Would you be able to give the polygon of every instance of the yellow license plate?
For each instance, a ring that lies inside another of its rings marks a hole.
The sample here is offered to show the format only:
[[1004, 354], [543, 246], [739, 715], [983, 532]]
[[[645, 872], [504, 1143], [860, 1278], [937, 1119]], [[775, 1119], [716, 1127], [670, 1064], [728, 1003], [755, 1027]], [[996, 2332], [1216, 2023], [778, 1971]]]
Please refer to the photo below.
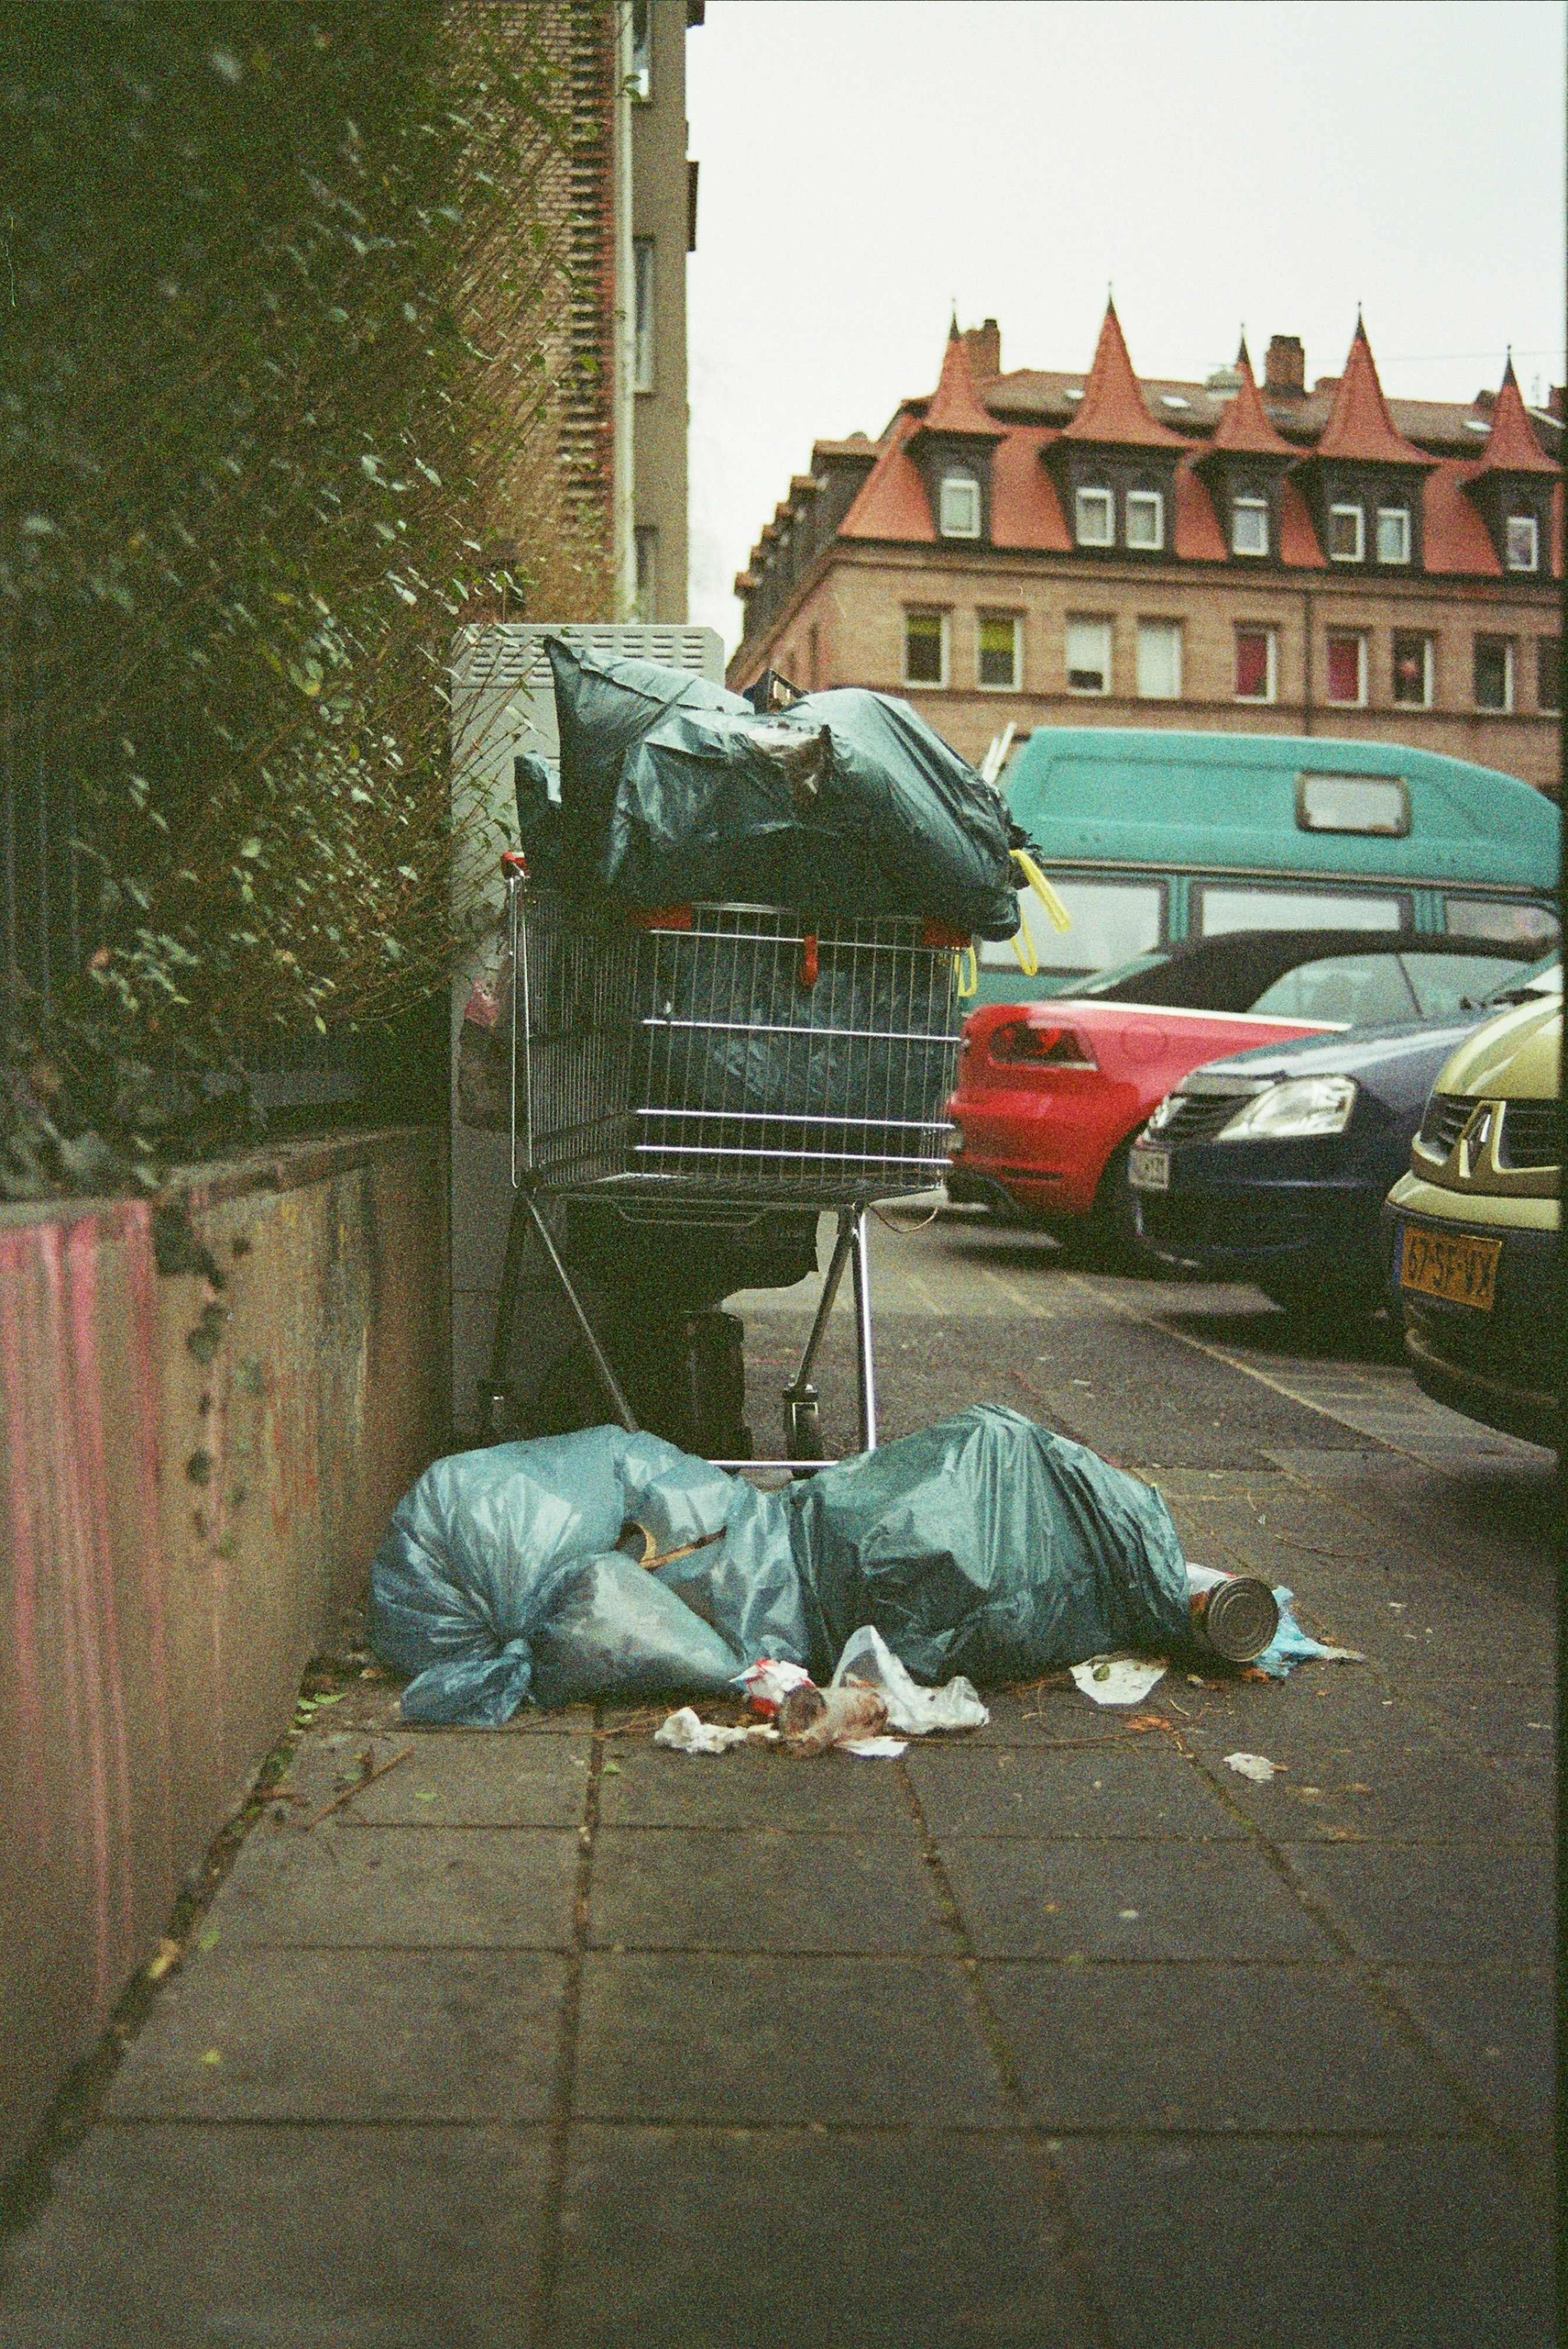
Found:
[[1501, 1241], [1432, 1233], [1408, 1226], [1404, 1232], [1400, 1275], [1401, 1287], [1488, 1311], [1492, 1309]]

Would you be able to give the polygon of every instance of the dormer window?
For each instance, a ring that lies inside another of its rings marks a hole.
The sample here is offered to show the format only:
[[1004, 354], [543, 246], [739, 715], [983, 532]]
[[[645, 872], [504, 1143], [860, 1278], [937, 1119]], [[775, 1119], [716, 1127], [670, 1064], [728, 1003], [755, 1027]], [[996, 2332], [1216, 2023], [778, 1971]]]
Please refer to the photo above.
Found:
[[1164, 545], [1163, 512], [1164, 503], [1162, 493], [1152, 491], [1132, 491], [1127, 493], [1126, 503], [1126, 543], [1128, 547], [1158, 552]]
[[1081, 488], [1076, 492], [1075, 507], [1076, 541], [1079, 545], [1110, 547], [1114, 543], [1114, 500], [1111, 491], [1102, 488]]
[[1538, 525], [1534, 515], [1511, 513], [1507, 517], [1505, 541], [1506, 564], [1510, 571], [1533, 573], [1538, 568]]
[[1269, 512], [1266, 500], [1252, 496], [1239, 496], [1233, 501], [1231, 519], [1231, 544], [1234, 554], [1245, 556], [1267, 556], [1269, 550]]
[[939, 502], [939, 527], [942, 537], [977, 539], [981, 534], [981, 498], [979, 483], [971, 474], [960, 471], [948, 471], [941, 479]]
[[1359, 503], [1335, 503], [1329, 509], [1328, 553], [1332, 561], [1360, 564], [1365, 558], [1365, 512]]
[[1379, 507], [1377, 513], [1376, 553], [1379, 564], [1407, 564], [1410, 559], [1411, 545], [1410, 515], [1407, 507]]

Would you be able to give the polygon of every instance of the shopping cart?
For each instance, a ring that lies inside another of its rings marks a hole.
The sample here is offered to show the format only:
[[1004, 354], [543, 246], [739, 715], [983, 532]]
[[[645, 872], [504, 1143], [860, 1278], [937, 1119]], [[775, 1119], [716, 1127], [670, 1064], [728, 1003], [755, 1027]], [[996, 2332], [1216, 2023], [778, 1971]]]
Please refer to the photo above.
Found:
[[872, 1203], [927, 1189], [945, 1174], [944, 1128], [961, 1037], [961, 968], [969, 942], [940, 925], [897, 917], [809, 926], [794, 912], [742, 905], [699, 904], [649, 916], [593, 910], [530, 884], [522, 857], [506, 857], [512, 983], [511, 1166], [514, 1192], [483, 1411], [492, 1433], [509, 1401], [506, 1373], [525, 1247], [535, 1237], [575, 1319], [614, 1415], [630, 1430], [637, 1422], [543, 1212], [545, 1199], [608, 1203], [639, 1224], [705, 1223], [778, 1206], [837, 1212], [838, 1231], [818, 1306], [794, 1378], [784, 1390], [784, 1460], [720, 1464], [810, 1467], [823, 1459], [813, 1371], [846, 1263], [853, 1278], [860, 1448], [878, 1441], [866, 1215]]

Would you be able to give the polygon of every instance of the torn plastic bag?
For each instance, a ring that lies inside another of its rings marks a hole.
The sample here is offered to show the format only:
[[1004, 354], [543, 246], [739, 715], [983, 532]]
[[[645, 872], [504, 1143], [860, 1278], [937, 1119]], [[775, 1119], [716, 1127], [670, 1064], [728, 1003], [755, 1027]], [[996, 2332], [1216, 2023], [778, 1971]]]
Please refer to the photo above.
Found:
[[871, 1623], [918, 1682], [940, 1684], [960, 1671], [979, 1685], [1007, 1683], [1118, 1648], [1161, 1651], [1188, 1631], [1186, 1566], [1174, 1524], [1159, 1493], [1086, 1449], [999, 1406], [980, 1404], [875, 1452], [835, 1465], [790, 1490], [802, 1583], [815, 1605], [813, 1653], [837, 1653], [854, 1629]]
[[839, 1658], [830, 1685], [837, 1688], [852, 1678], [877, 1690], [886, 1702], [888, 1726], [909, 1736], [948, 1731], [963, 1731], [985, 1726], [992, 1716], [970, 1682], [960, 1674], [940, 1689], [923, 1688], [916, 1683], [874, 1627], [863, 1626], [851, 1635]]
[[750, 704], [698, 674], [630, 658], [607, 658], [572, 647], [557, 637], [545, 643], [553, 672], [559, 745], [560, 828], [557, 835], [563, 884], [580, 891], [600, 885], [599, 872], [625, 757], [674, 706], [750, 715]]
[[[650, 1435], [606, 1427], [465, 1453], [435, 1462], [401, 1499], [372, 1566], [368, 1640], [383, 1664], [410, 1679], [400, 1703], [405, 1720], [499, 1727], [532, 1695], [543, 1702], [634, 1692], [654, 1685], [706, 1692], [724, 1687], [742, 1663], [763, 1652], [805, 1659], [805, 1617], [785, 1520], [772, 1497]], [[722, 1528], [724, 1540], [650, 1572], [613, 1553], [628, 1517], [649, 1526], [661, 1553]]]
[[644, 907], [723, 899], [784, 905], [826, 921], [898, 915], [940, 921], [963, 936], [1010, 938], [1021, 918], [1009, 847], [1024, 837], [1012, 826], [1002, 799], [902, 699], [860, 688], [836, 688], [804, 697], [786, 710], [763, 716], [713, 707], [674, 706], [624, 752], [600, 865], [605, 884]]

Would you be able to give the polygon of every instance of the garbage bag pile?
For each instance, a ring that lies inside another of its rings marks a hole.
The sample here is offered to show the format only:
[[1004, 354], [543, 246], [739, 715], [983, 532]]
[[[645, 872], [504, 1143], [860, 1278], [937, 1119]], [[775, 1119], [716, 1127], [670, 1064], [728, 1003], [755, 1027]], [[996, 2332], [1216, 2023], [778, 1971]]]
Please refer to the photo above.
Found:
[[[500, 1726], [522, 1706], [667, 1692], [715, 1696], [761, 1658], [796, 1661], [826, 1685], [853, 1633], [869, 1626], [915, 1682], [1012, 1682], [1120, 1647], [1161, 1648], [1189, 1634], [1189, 1589], [1179, 1538], [1159, 1494], [1085, 1449], [1002, 1407], [976, 1404], [938, 1424], [777, 1491], [763, 1492], [654, 1436], [609, 1427], [454, 1455], [433, 1464], [402, 1499], [372, 1568], [369, 1640], [380, 1662], [408, 1680], [400, 1704], [407, 1721]], [[658, 1545], [648, 1565], [616, 1547], [632, 1522]]]
[[759, 717], [746, 701], [697, 676], [635, 659], [604, 659], [550, 638], [560, 746], [560, 835], [540, 876], [585, 895], [606, 889], [644, 909], [722, 900], [787, 906], [826, 921], [900, 915], [940, 922], [965, 936], [1012, 937], [1021, 921], [1010, 849], [1027, 844], [998, 794], [900, 698], [854, 688], [807, 694], [784, 709]]

